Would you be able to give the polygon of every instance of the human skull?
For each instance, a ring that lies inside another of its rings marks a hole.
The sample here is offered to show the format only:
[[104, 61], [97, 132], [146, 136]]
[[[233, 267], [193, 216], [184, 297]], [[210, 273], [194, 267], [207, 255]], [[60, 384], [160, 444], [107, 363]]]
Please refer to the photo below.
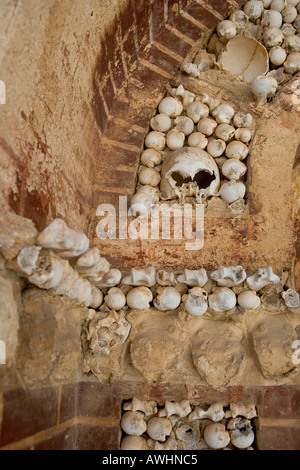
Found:
[[162, 166], [162, 178], [160, 188], [163, 199], [174, 199], [179, 198], [180, 202], [184, 202], [185, 197], [196, 196], [197, 201], [201, 202], [203, 198], [217, 194], [220, 186], [220, 175], [218, 167], [214, 160], [208, 153], [201, 149], [192, 147], [184, 147], [171, 153], [165, 160]]

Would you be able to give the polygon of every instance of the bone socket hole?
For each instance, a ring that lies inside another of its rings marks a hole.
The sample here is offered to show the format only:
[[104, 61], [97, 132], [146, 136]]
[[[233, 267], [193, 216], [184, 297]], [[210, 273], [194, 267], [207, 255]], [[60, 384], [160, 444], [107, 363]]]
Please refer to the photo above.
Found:
[[184, 178], [183, 178], [181, 174], [174, 172], [171, 176], [176, 183], [176, 186], [180, 187], [184, 184], [186, 184], [195, 181], [200, 189], [204, 189], [208, 188], [213, 181], [214, 181], [215, 177], [209, 173], [205, 171], [199, 171], [195, 176], [194, 180], [193, 181], [190, 177]]

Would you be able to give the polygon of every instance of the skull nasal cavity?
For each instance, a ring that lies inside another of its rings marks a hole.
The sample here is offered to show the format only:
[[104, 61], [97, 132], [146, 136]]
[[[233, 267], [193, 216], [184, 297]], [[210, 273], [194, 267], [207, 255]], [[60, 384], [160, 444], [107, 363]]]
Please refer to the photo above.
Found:
[[195, 181], [200, 189], [204, 189], [208, 188], [215, 179], [215, 176], [205, 171], [199, 171], [195, 176], [193, 180], [191, 177], [184, 178], [180, 173], [174, 172], [172, 174], [172, 179], [176, 182], [176, 186], [180, 187], [184, 184], [186, 184]]

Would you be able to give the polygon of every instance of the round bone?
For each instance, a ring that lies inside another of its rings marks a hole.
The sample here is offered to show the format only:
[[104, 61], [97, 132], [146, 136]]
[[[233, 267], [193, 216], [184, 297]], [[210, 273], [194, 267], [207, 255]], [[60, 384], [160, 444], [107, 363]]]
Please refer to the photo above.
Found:
[[147, 432], [151, 439], [155, 440], [156, 441], [165, 442], [167, 437], [171, 434], [172, 429], [172, 425], [170, 421], [166, 418], [156, 417], [152, 417], [148, 422], [147, 428]]
[[213, 449], [220, 449], [224, 448], [228, 445], [230, 441], [230, 437], [228, 432], [226, 430], [224, 425], [219, 423], [213, 423], [206, 426], [206, 427], [204, 431], [204, 439], [208, 446]]
[[156, 308], [161, 311], [173, 310], [174, 309], [178, 308], [181, 302], [181, 296], [177, 289], [173, 287], [167, 286], [169, 287], [158, 287], [157, 290], [157, 296], [154, 300], [153, 303]]
[[171, 118], [175, 118], [182, 114], [183, 109], [183, 105], [178, 99], [171, 97], [165, 97], [160, 103], [158, 109], [159, 109], [159, 113], [168, 115]]
[[153, 297], [152, 293], [150, 289], [146, 287], [137, 287], [130, 290], [127, 295], [127, 303], [130, 308], [135, 309], [149, 309], [150, 307], [150, 303], [153, 299]]
[[122, 417], [121, 422], [121, 426], [124, 432], [129, 435], [135, 436], [139, 436], [143, 434], [146, 430], [147, 429], [147, 425], [145, 421], [144, 420], [144, 414], [140, 412], [136, 411], [126, 411]]
[[220, 313], [231, 310], [236, 306], [236, 297], [233, 291], [230, 289], [226, 287], [222, 287], [222, 288], [217, 289], [213, 294], [209, 295], [208, 299], [209, 301], [209, 307], [215, 312]]

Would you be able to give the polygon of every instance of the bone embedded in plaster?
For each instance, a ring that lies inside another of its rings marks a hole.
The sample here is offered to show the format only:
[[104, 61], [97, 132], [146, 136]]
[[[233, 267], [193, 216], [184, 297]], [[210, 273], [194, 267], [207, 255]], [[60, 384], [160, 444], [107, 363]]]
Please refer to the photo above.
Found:
[[206, 410], [205, 410], [200, 406], [196, 406], [192, 412], [189, 416], [189, 420], [192, 421], [202, 419], [208, 419], [214, 422], [218, 422], [222, 421], [225, 416], [224, 408], [222, 403], [216, 403], [212, 405]]
[[288, 289], [288, 290], [282, 292], [282, 297], [284, 300], [286, 306], [293, 309], [298, 308], [300, 305], [299, 295], [296, 291], [292, 289]]
[[223, 200], [229, 204], [231, 204], [235, 202], [244, 198], [246, 191], [246, 187], [244, 183], [239, 181], [234, 180], [230, 180], [230, 181], [223, 183], [220, 190], [220, 195]]
[[173, 310], [178, 308], [181, 302], [181, 296], [177, 289], [173, 287], [167, 286], [169, 287], [158, 287], [157, 290], [157, 295], [154, 300], [153, 303], [155, 307], [159, 310], [164, 311]]
[[156, 276], [156, 280], [157, 284], [164, 287], [169, 286], [176, 286], [177, 282], [175, 275], [173, 272], [170, 272], [162, 270], [158, 270]]
[[166, 418], [160, 417], [153, 417], [148, 421], [147, 428], [147, 432], [151, 439], [155, 440], [156, 441], [165, 442], [168, 436], [171, 434], [172, 430], [172, 425], [170, 421]]
[[156, 414], [157, 414], [158, 410], [156, 401], [150, 400], [141, 400], [135, 397], [133, 397], [131, 401], [126, 403], [122, 406], [125, 411], [139, 411], [143, 412], [146, 417], [152, 416]]
[[247, 166], [237, 158], [231, 158], [227, 160], [226, 160], [222, 166], [222, 170], [221, 168], [222, 173], [227, 179], [232, 180], [238, 181], [239, 180], [246, 174], [247, 170]]
[[183, 295], [182, 302], [183, 300], [185, 311], [193, 316], [200, 316], [206, 313], [208, 309], [207, 297], [207, 292], [199, 287], [195, 287], [190, 289], [188, 294]]
[[102, 356], [109, 356], [112, 351], [124, 343], [128, 337], [131, 327], [130, 323], [125, 318], [123, 309], [117, 312], [113, 310], [106, 312], [97, 312], [94, 310], [90, 310], [89, 320], [90, 319], [87, 329], [87, 338], [91, 352], [95, 355]]
[[257, 412], [256, 408], [254, 404], [248, 404], [230, 403], [230, 409], [226, 411], [225, 417], [228, 418], [237, 418], [238, 416], [243, 417], [248, 419], [252, 419], [256, 417], [257, 416]]
[[266, 268], [259, 268], [257, 272], [253, 275], [248, 277], [247, 279], [247, 283], [251, 290], [258, 291], [259, 291], [264, 287], [270, 284], [276, 284], [280, 282], [280, 277], [274, 274], [272, 268], [270, 266]]
[[69, 228], [64, 220], [60, 219], [54, 219], [39, 235], [37, 239], [37, 245], [58, 252], [61, 257], [67, 259], [79, 256], [88, 250], [89, 246], [89, 240], [86, 235]]
[[226, 447], [230, 442], [230, 437], [229, 433], [226, 429], [224, 424], [218, 423], [212, 423], [207, 425], [204, 431], [204, 439], [208, 446], [213, 449], [222, 449]]
[[238, 449], [246, 449], [250, 447], [253, 443], [255, 437], [254, 433], [252, 429], [251, 422], [248, 420], [240, 417], [238, 418], [234, 418], [230, 421], [228, 425], [228, 429], [231, 429], [230, 434], [230, 439], [232, 444]]
[[98, 285], [98, 282], [101, 281], [104, 275], [109, 272], [110, 266], [108, 261], [100, 255], [100, 250], [95, 247], [90, 249], [85, 253], [78, 258], [75, 265], [77, 270], [81, 276], [87, 278], [91, 282]]
[[126, 411], [122, 417], [121, 422], [121, 426], [123, 431], [127, 434], [133, 436], [140, 436], [145, 432], [147, 428], [147, 424], [144, 419], [144, 415], [142, 412], [136, 411]]
[[120, 288], [116, 287], [111, 287], [108, 291], [104, 298], [104, 300], [108, 307], [113, 310], [120, 310], [125, 307], [126, 302], [126, 298], [124, 294]]
[[208, 280], [207, 271], [203, 268], [202, 268], [198, 270], [191, 270], [185, 269], [183, 273], [177, 276], [178, 283], [179, 282], [187, 285], [190, 287], [204, 287]]
[[255, 291], [248, 290], [241, 292], [238, 296], [238, 305], [245, 309], [256, 309], [261, 305], [261, 301], [259, 296], [257, 295]]
[[32, 270], [36, 269], [38, 259], [40, 252], [42, 249], [41, 247], [33, 246], [28, 246], [30, 247], [25, 247], [18, 252], [17, 261], [18, 267], [19, 267], [21, 271], [27, 275], [29, 275], [34, 271]]
[[209, 295], [208, 299], [209, 303], [209, 306], [214, 312], [221, 313], [231, 310], [236, 306], [236, 296], [232, 290], [227, 287], [222, 287], [214, 289], [214, 293]]
[[177, 99], [173, 97], [167, 97], [162, 99], [158, 107], [159, 112], [167, 115], [171, 118], [175, 118], [181, 115], [181, 114], [183, 110], [183, 105], [180, 100]]
[[192, 409], [191, 410], [190, 404], [188, 400], [183, 400], [179, 402], [166, 401], [165, 403], [165, 407], [159, 411], [158, 416], [161, 417], [166, 417], [168, 418], [174, 415], [178, 416], [182, 418], [187, 416], [191, 413]]
[[218, 286], [225, 287], [231, 287], [236, 286], [244, 282], [247, 276], [246, 272], [242, 266], [235, 266], [225, 267], [221, 266], [218, 270], [214, 271], [210, 274], [211, 278], [216, 281]]
[[132, 268], [129, 276], [124, 277], [122, 282], [124, 285], [141, 286], [148, 287], [152, 287], [155, 285], [156, 281], [156, 271], [154, 267], [148, 267], [150, 268], [143, 269], [137, 270], [139, 269]]
[[133, 450], [149, 450], [146, 439], [140, 436], [131, 436], [129, 435], [124, 437], [121, 443], [121, 450], [126, 450], [124, 451]]
[[136, 287], [130, 290], [127, 295], [127, 303], [130, 308], [135, 309], [142, 310], [151, 308], [150, 307], [150, 303], [153, 299], [153, 295], [150, 289], [146, 287], [142, 286], [140, 287]]
[[153, 168], [161, 164], [161, 154], [157, 151], [153, 149], [147, 149], [142, 153], [141, 158], [141, 164], [149, 168]]
[[262, 76], [258, 76], [252, 83], [251, 88], [252, 92], [256, 99], [258, 104], [262, 105], [266, 104], [268, 99], [272, 98], [275, 96], [278, 84], [276, 80], [270, 76], [268, 77]]
[[113, 268], [112, 268], [102, 276], [100, 280], [95, 281], [95, 285], [100, 288], [107, 288], [116, 286], [121, 283], [122, 275], [121, 271], [117, 269]]

